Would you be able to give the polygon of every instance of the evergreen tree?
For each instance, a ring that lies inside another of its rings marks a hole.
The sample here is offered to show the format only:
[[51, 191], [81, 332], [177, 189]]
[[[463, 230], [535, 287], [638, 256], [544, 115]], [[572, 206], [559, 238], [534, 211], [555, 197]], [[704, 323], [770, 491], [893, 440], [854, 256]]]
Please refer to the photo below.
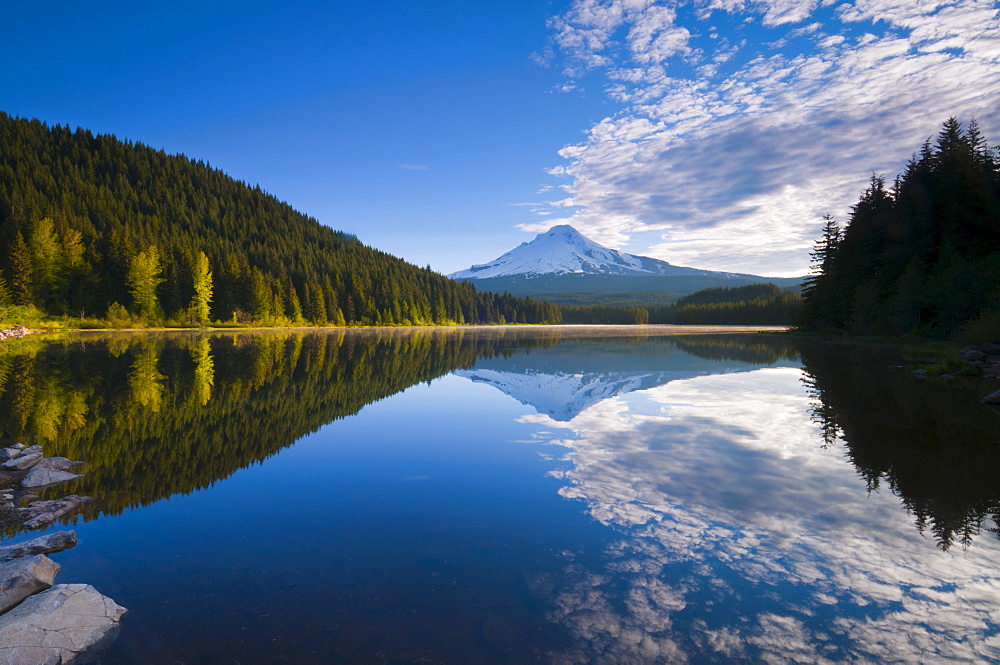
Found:
[[33, 284], [32, 275], [33, 269], [30, 251], [22, 234], [18, 232], [13, 243], [10, 261], [13, 273], [12, 288], [12, 293], [15, 304], [25, 306], [33, 304]]
[[14, 300], [5, 278], [4, 278], [0, 272], [0, 312], [3, 312], [14, 304]]
[[832, 325], [832, 321], [824, 319], [821, 313], [829, 313], [833, 306], [832, 301], [837, 295], [822, 287], [826, 284], [825, 278], [832, 274], [833, 268], [842, 238], [842, 230], [838, 222], [831, 215], [825, 214], [821, 238], [815, 242], [814, 249], [809, 253], [812, 260], [811, 273], [804, 281], [802, 293], [803, 299], [803, 319], [814, 327], [826, 327]]

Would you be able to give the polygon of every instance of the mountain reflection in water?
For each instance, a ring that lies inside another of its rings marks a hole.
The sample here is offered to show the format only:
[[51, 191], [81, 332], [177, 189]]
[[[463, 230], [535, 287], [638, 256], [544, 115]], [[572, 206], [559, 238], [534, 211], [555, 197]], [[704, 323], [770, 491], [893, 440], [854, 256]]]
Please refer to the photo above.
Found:
[[[203, 506], [243, 469], [261, 462], [279, 477], [277, 453], [312, 432], [329, 433], [311, 448], [322, 489], [297, 476], [280, 512], [265, 512], [261, 530], [278, 514], [298, 540], [292, 553], [265, 543], [201, 572], [205, 580], [192, 580], [174, 559], [145, 551], [107, 572], [111, 595], [133, 610], [106, 662], [223, 662], [355, 663], [452, 662], [505, 663], [841, 662], [979, 662], [1000, 660], [1000, 542], [990, 534], [997, 514], [1000, 452], [996, 415], [977, 404], [981, 385], [938, 385], [890, 373], [879, 353], [758, 336], [578, 338], [563, 330], [453, 330], [77, 337], [66, 343], [0, 346], [0, 419], [5, 437], [45, 445], [46, 454], [85, 460], [85, 477], [47, 491], [93, 495], [77, 524], [85, 544], [101, 539], [99, 525], [135, 508], [134, 529], [167, 510], [159, 500], [194, 492]], [[458, 434], [437, 466], [418, 463], [394, 485], [376, 475], [393, 464], [386, 451], [351, 448], [330, 467], [321, 462], [340, 437], [392, 418], [427, 417], [385, 431], [412, 437], [385, 450], [429, 460], [439, 451], [424, 442]], [[273, 600], [303, 574], [285, 560], [292, 555], [309, 568], [309, 593], [282, 610]], [[232, 598], [199, 598], [191, 588], [228, 578], [232, 589], [269, 588], [261, 600], [235, 589]], [[98, 577], [105, 569], [81, 548], [65, 553], [66, 569]], [[308, 534], [296, 529], [319, 499], [337, 498]], [[500, 462], [520, 450], [541, 456], [524, 469]], [[174, 585], [186, 590], [170, 605], [148, 604], [147, 595], [168, 594]], [[153, 530], [166, 550], [198, 551]], [[342, 507], [378, 505], [382, 513], [354, 516]], [[367, 496], [333, 484], [332, 478], [367, 489]], [[187, 633], [171, 626], [189, 614]], [[253, 636], [241, 630], [253, 615]]]

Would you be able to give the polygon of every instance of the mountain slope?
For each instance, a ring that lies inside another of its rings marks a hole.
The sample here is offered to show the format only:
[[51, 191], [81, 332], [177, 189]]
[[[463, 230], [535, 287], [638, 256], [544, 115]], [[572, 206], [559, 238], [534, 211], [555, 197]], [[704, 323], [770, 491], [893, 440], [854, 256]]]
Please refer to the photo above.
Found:
[[644, 306], [674, 300], [679, 296], [708, 288], [770, 282], [786, 288], [798, 288], [802, 278], [770, 278], [747, 274], [713, 271], [672, 265], [662, 260], [625, 253], [605, 247], [587, 238], [569, 225], [559, 225], [487, 263], [454, 273], [450, 277], [470, 282], [480, 288], [546, 300], [561, 304], [607, 304]]
[[146, 322], [189, 321], [201, 253], [206, 254], [214, 288], [210, 320], [267, 323], [404, 324], [559, 321], [557, 308], [507, 296], [477, 293], [475, 289], [362, 244], [355, 237], [332, 230], [255, 187], [237, 181], [201, 162], [104, 135], [0, 115], [0, 266], [10, 291], [0, 281], [0, 308], [10, 303], [36, 307], [46, 314], [99, 315], [134, 304], [136, 267], [144, 268], [159, 311]]
[[708, 274], [721, 276], [730, 274], [677, 266], [646, 256], [637, 256], [606, 247], [595, 242], [567, 224], [561, 224], [537, 235], [533, 241], [523, 243], [496, 259], [449, 275], [452, 279], [488, 279], [503, 277], [580, 274], [589, 275], [625, 275], [635, 277], [694, 275]]
[[456, 279], [481, 279], [520, 276], [530, 277], [554, 274], [584, 274], [646, 276], [666, 276], [699, 274], [712, 272], [675, 266], [661, 260], [624, 253], [603, 246], [587, 238], [570, 225], [558, 225], [539, 235], [532, 241], [524, 243], [487, 264], [473, 266], [465, 270], [448, 275]]

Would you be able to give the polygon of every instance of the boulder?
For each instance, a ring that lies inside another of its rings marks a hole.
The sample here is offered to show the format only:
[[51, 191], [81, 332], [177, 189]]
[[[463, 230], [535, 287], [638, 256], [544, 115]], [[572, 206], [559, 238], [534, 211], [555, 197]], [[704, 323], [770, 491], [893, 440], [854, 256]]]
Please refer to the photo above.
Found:
[[54, 579], [60, 568], [59, 564], [42, 554], [20, 558], [10, 562], [0, 563], [0, 613], [6, 612], [26, 598], [52, 586]]
[[77, 537], [74, 531], [61, 531], [52, 533], [13, 545], [0, 546], [0, 561], [8, 560], [38, 554], [57, 552], [74, 547], [77, 542]]
[[1000, 355], [1000, 344], [994, 343], [986, 343], [981, 346], [980, 350], [989, 355]]
[[42, 446], [38, 445], [32, 445], [22, 450], [22, 455], [27, 455], [39, 453], [43, 452]]
[[22, 456], [22, 450], [18, 448], [14, 447], [8, 447], [6, 448], [0, 448], [0, 462], [5, 462], [16, 458]]
[[22, 486], [26, 488], [31, 488], [40, 487], [70, 480], [81, 477], [80, 475], [58, 470], [50, 470], [37, 465], [30, 469], [27, 475], [22, 482]]
[[979, 350], [967, 350], [969, 351], [964, 351], [959, 355], [964, 361], [969, 362], [978, 362], [984, 360], [988, 357], [987, 354]]
[[16, 339], [24, 337], [25, 335], [32, 334], [31, 330], [23, 326], [14, 326], [9, 329], [0, 330], [0, 339]]
[[918, 370], [914, 370], [913, 375], [917, 378], [926, 378], [928, 374], [928, 373], [926, 369], [916, 369]]
[[29, 454], [24, 454], [16, 458], [7, 461], [2, 464], [2, 467], [9, 470], [26, 470], [32, 467], [42, 459], [42, 453], [40, 452]]
[[89, 585], [79, 584], [60, 584], [27, 599], [20, 605], [0, 617], [0, 665], [78, 665], [95, 660], [100, 653], [112, 645], [117, 636], [121, 617], [128, 611]]
[[83, 463], [79, 461], [74, 461], [64, 457], [53, 457], [51, 458], [42, 458], [35, 466], [35, 468], [45, 469], [55, 471], [66, 471]]
[[75, 495], [70, 495], [56, 500], [36, 501], [21, 509], [21, 515], [25, 527], [32, 528], [39, 528], [49, 524], [59, 517], [74, 509], [91, 498]]
[[982, 403], [988, 405], [1000, 405], [1000, 390], [998, 390], [982, 398]]

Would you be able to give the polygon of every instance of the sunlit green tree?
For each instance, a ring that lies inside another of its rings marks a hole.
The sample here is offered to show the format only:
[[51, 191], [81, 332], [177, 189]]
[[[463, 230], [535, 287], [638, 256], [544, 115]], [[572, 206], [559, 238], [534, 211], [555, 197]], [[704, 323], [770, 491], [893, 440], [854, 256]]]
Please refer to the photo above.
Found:
[[127, 276], [127, 280], [132, 297], [140, 315], [150, 321], [162, 318], [156, 288], [166, 280], [161, 276], [162, 268], [159, 252], [156, 245], [150, 245], [146, 250], [141, 252], [131, 260]]
[[210, 306], [213, 296], [213, 281], [208, 258], [204, 252], [199, 252], [195, 257], [193, 279], [195, 292], [190, 306], [192, 317], [200, 324], [208, 323], [210, 316]]

